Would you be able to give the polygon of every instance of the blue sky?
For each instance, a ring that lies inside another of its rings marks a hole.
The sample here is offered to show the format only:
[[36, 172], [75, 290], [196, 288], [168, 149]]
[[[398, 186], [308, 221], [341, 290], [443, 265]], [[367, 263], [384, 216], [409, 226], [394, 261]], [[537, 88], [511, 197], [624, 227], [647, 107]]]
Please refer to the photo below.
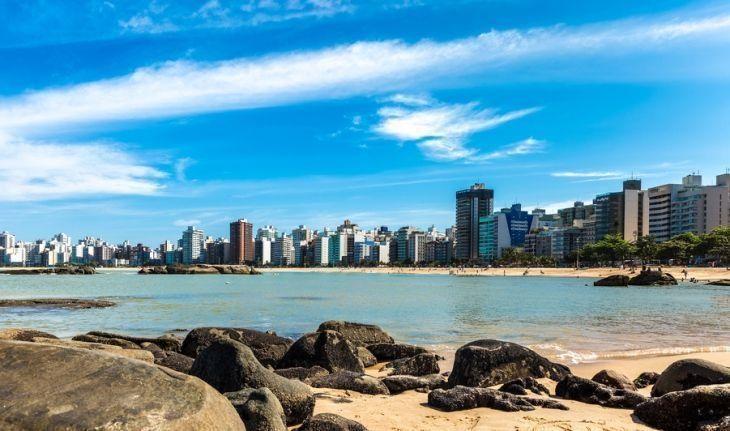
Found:
[[620, 188], [620, 181], [634, 173], [648, 186], [677, 181], [691, 171], [701, 171], [707, 184], [730, 166], [730, 6], [721, 2], [549, 1], [507, 0], [477, 1], [217, 0], [210, 1], [90, 0], [74, 2], [42, 0], [0, 2], [0, 155], [0, 226], [25, 239], [45, 238], [58, 231], [152, 244], [178, 237], [186, 224], [194, 223], [213, 236], [227, 236], [227, 222], [241, 217], [287, 230], [302, 223], [315, 227], [335, 226], [347, 217], [365, 227], [415, 225], [445, 227], [453, 223], [454, 192], [478, 180], [494, 188], [497, 208], [516, 202], [553, 209]]

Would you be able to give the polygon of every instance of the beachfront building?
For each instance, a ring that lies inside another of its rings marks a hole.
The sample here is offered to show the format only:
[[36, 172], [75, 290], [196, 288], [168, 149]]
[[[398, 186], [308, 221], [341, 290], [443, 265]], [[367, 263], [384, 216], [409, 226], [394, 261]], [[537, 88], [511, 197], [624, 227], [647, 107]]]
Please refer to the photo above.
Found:
[[594, 200], [596, 221], [595, 228], [595, 239], [599, 240], [610, 234], [618, 234], [628, 241], [634, 241], [639, 237], [649, 235], [649, 204], [648, 193], [641, 189], [641, 179], [631, 179], [623, 182], [623, 191], [598, 195]]
[[257, 230], [256, 239], [267, 238], [273, 241], [275, 240], [277, 236], [277, 232], [276, 228], [270, 225], [269, 225], [261, 227]]
[[395, 235], [395, 242], [397, 249], [395, 254], [397, 262], [405, 262], [410, 258], [411, 254], [409, 250], [409, 238], [412, 233], [418, 231], [418, 229], [412, 226], [406, 226], [399, 228]]
[[253, 232], [253, 225], [245, 219], [240, 219], [230, 223], [230, 263], [236, 265], [253, 263], [255, 259], [255, 254]]
[[[203, 248], [204, 236], [204, 232], [194, 226], [189, 226], [183, 233], [181, 241], [182, 255], [182, 264], [189, 264], [198, 263], [200, 258], [201, 252]], [[106, 261], [106, 256], [100, 256], [96, 253], [105, 252], [104, 248], [97, 247], [95, 250], [95, 256], [98, 262]]]
[[690, 233], [701, 234], [710, 232], [718, 226], [730, 226], [730, 174], [723, 174], [716, 177], [716, 186], [701, 186], [701, 178], [691, 187], [686, 187], [678, 191], [675, 200], [671, 203], [670, 236], [674, 236], [684, 233]]
[[337, 233], [329, 236], [329, 258], [328, 256], [329, 265], [338, 265], [347, 264], [347, 257], [348, 237], [348, 233]]
[[503, 208], [500, 212], [487, 216], [481, 217], [479, 223], [479, 256], [482, 261], [490, 262], [501, 257], [502, 250], [506, 248], [524, 247], [526, 235], [530, 232], [538, 228], [538, 219], [536, 215], [522, 211], [520, 204], [515, 204], [508, 208]]
[[292, 238], [286, 234], [282, 234], [274, 240], [271, 250], [271, 260], [273, 265], [284, 266], [293, 265], [293, 247]]
[[263, 237], [255, 240], [255, 262], [259, 265], [267, 265], [272, 263], [272, 245], [274, 241], [267, 237]]
[[390, 253], [391, 247], [389, 242], [383, 242], [379, 243], [375, 243], [372, 248], [372, 260], [380, 264], [386, 264], [390, 263]]
[[581, 201], [575, 201], [572, 207], [571, 207], [558, 210], [558, 216], [560, 219], [560, 223], [562, 227], [573, 227], [576, 220], [585, 220], [590, 218], [595, 212], [595, 206], [591, 204], [586, 205]]
[[314, 251], [314, 255], [313, 264], [319, 266], [327, 266], [329, 263], [329, 246], [330, 236], [319, 236], [314, 239], [313, 243]]
[[416, 264], [425, 261], [425, 250], [427, 238], [425, 233], [420, 231], [413, 231], [408, 235], [407, 246], [407, 252], [408, 260], [412, 263]]
[[456, 233], [455, 258], [462, 261], [479, 260], [479, 222], [480, 218], [490, 215], [493, 211], [493, 204], [494, 194], [493, 190], [485, 188], [484, 184], [480, 183], [476, 183], [468, 189], [458, 191], [456, 194]]

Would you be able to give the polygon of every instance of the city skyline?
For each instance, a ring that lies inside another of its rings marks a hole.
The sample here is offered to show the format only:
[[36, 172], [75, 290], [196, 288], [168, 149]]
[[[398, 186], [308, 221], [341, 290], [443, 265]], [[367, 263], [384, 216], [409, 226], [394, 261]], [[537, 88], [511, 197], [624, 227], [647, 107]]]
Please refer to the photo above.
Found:
[[23, 238], [43, 238], [60, 228], [76, 238], [93, 233], [116, 243], [127, 239], [148, 244], [174, 238], [189, 225], [196, 225], [215, 236], [226, 236], [231, 221], [242, 218], [290, 229], [298, 225], [335, 226], [348, 217], [363, 226], [437, 225], [441, 230], [454, 223], [452, 192], [477, 181], [496, 191], [494, 207], [564, 208], [576, 201], [590, 201], [598, 192], [619, 190], [623, 180], [635, 174], [647, 187], [673, 182], [692, 171], [714, 176], [729, 168], [730, 61], [725, 54], [730, 43], [730, 7], [719, 2], [674, 0], [657, 4], [585, 2], [568, 7], [529, 0], [502, 2], [365, 2], [347, 1], [255, 2], [238, 9], [229, 1], [192, 2], [134, 1], [121, 4], [88, 0], [72, 11], [62, 5], [6, 2], [0, 9], [0, 112], [0, 147], [5, 163], [0, 172], [0, 226]]

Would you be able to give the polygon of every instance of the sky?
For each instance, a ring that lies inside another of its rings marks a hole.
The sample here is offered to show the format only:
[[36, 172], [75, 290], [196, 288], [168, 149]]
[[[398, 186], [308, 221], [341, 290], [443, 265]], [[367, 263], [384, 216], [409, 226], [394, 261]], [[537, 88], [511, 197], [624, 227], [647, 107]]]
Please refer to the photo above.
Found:
[[701, 172], [707, 185], [730, 166], [730, 5], [725, 2], [665, 0], [661, 2], [505, 0], [380, 0], [175, 0], [9, 0], [0, 2], [0, 214], [0, 228], [30, 241], [64, 232], [76, 239], [90, 234], [116, 243], [125, 240], [153, 245], [178, 238], [185, 226], [196, 225], [213, 237], [228, 236], [228, 222], [240, 218], [286, 231], [302, 223], [314, 228], [335, 227], [347, 218], [363, 227], [411, 225], [444, 229], [454, 223], [455, 192], [478, 181], [495, 190], [495, 208], [518, 204], [555, 210], [620, 188], [622, 180], [636, 175], [646, 187], [679, 181], [689, 172]]

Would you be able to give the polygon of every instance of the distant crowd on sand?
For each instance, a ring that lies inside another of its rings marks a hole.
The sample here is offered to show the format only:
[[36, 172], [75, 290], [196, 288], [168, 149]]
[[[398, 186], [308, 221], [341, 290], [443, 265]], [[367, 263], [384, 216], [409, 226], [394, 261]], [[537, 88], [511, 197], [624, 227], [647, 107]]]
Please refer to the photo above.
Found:
[[[437, 354], [419, 346], [397, 342], [379, 326], [341, 321], [328, 321], [296, 340], [245, 328], [206, 327], [190, 330], [184, 339], [168, 333], [158, 338], [140, 337], [94, 331], [65, 340], [45, 332], [29, 329], [8, 329], [0, 331], [0, 429], [132, 429], [284, 431], [296, 425], [300, 431], [363, 431], [367, 428], [354, 418], [328, 413], [314, 414], [316, 403], [315, 388], [328, 388], [380, 397], [396, 397], [407, 390], [427, 393], [427, 405], [433, 409], [449, 412], [481, 408], [520, 412], [542, 409], [568, 410], [570, 403], [585, 403], [607, 408], [632, 411], [636, 421], [658, 429], [716, 431], [730, 428], [730, 368], [700, 359], [677, 360], [660, 373], [644, 372], [632, 379], [607, 368], [589, 379], [575, 376], [567, 366], [555, 363], [526, 347], [501, 340], [481, 339], [458, 348], [451, 371], [441, 371]], [[558, 382], [553, 392], [543, 383], [547, 380]], [[638, 389], [651, 386], [650, 396], [640, 393]]]

